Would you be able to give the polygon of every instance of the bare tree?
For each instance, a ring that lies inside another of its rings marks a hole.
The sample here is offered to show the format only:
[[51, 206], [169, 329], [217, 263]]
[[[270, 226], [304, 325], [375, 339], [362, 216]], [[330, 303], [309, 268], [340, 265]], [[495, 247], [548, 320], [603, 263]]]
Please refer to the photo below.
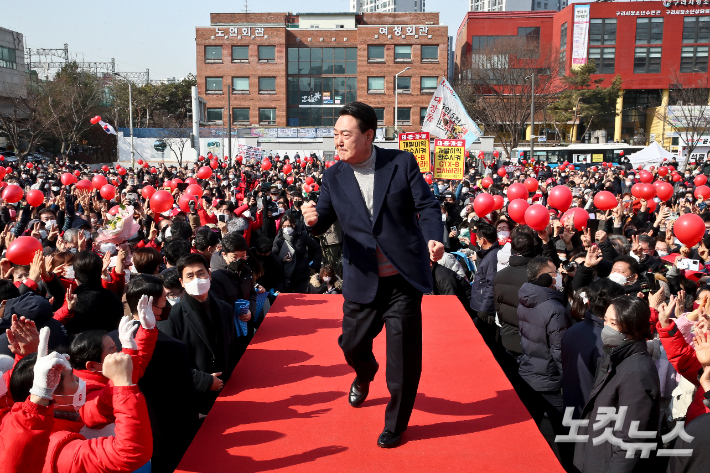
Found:
[[186, 146], [190, 140], [189, 138], [191, 130], [187, 128], [179, 127], [174, 127], [170, 128], [163, 128], [163, 139], [167, 146], [176, 157], [178, 161], [178, 167], [182, 167], [183, 163], [183, 156]]

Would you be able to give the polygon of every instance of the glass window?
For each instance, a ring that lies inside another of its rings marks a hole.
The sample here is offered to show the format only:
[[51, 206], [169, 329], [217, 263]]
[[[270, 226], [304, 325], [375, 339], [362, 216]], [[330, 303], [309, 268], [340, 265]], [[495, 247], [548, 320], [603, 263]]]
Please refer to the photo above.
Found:
[[259, 93], [276, 93], [275, 77], [259, 77]]
[[241, 94], [249, 93], [249, 77], [234, 77], [232, 80], [233, 93], [243, 93]]
[[683, 46], [681, 49], [681, 59], [680, 72], [684, 73], [695, 72], [707, 72], [708, 68], [708, 56], [709, 46]]
[[16, 53], [15, 49], [0, 46], [0, 67], [12, 69], [17, 69]]
[[232, 46], [232, 62], [249, 62], [249, 46]]
[[395, 45], [395, 61], [411, 61], [411, 46], [407, 45]]
[[616, 37], [616, 18], [604, 18], [602, 19], [590, 19], [589, 42], [590, 45], [614, 45]]
[[597, 69], [596, 73], [601, 74], [614, 74], [615, 56], [615, 48], [589, 48], [589, 58], [594, 59]]
[[206, 92], [209, 94], [222, 94], [223, 92], [222, 77], [206, 77]]
[[400, 92], [410, 92], [411, 88], [411, 77], [406, 77], [401, 76], [397, 77], [397, 90]]
[[368, 77], [368, 93], [384, 93], [385, 87], [385, 77]]
[[566, 72], [566, 50], [561, 50], [559, 54], [559, 69], [558, 73], [559, 77], [565, 76]]
[[663, 18], [637, 18], [636, 23], [636, 44], [661, 44], [663, 37]]
[[222, 46], [205, 46], [205, 63], [222, 63]]
[[434, 45], [435, 46], [429, 45], [423, 45], [421, 48], [421, 58], [422, 62], [438, 62], [438, 46]]
[[540, 42], [540, 27], [518, 27], [518, 37], [524, 37], [526, 41], [526, 46], [538, 47]]
[[567, 24], [566, 22], [562, 24], [560, 31], [560, 50], [566, 50], [567, 44]]
[[648, 48], [644, 47], [639, 48], [635, 48], [634, 65], [634, 73], [660, 73], [661, 55], [661, 47], [652, 47]]
[[[271, 63], [275, 62], [275, 46], [258, 46], [258, 52], [259, 62], [267, 62]], [[306, 48], [301, 48], [301, 50], [309, 50]]]
[[259, 125], [276, 125], [276, 108], [265, 108], [263, 109], [259, 109]]
[[432, 93], [436, 90], [438, 83], [438, 77], [421, 77], [421, 88], [420, 86], [421, 93], [426, 93], [424, 92]]
[[249, 124], [250, 120], [249, 115], [249, 108], [234, 108], [232, 111], [232, 117], [233, 123], [238, 124]]
[[207, 122], [214, 123], [222, 123], [222, 118], [223, 110], [220, 108], [207, 108], [206, 110], [206, 114]]
[[377, 118], [377, 124], [380, 125], [385, 125], [385, 116], [384, 118], [385, 113], [385, 109], [383, 108], [374, 108]]
[[421, 107], [420, 110], [420, 126], [422, 126], [425, 124], [425, 120], [428, 108], [429, 107]]
[[397, 108], [397, 125], [411, 125], [411, 108]]
[[702, 17], [684, 17], [683, 34], [683, 43], [706, 43], [710, 42], [710, 17], [706, 16]]

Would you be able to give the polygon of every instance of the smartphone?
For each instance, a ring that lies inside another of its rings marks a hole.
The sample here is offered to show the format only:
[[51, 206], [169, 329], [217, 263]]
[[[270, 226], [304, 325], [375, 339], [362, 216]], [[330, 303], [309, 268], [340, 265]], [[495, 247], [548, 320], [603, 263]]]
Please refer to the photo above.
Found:
[[679, 261], [678, 265], [678, 269], [682, 269], [694, 271], [699, 271], [699, 260], [690, 259], [686, 258], [684, 258]]
[[127, 193], [126, 196], [126, 200], [130, 202], [134, 201], [138, 201], [138, 194], [136, 193]]
[[451, 229], [452, 232], [458, 233], [458, 230], [456, 226], [452, 226]]
[[218, 221], [225, 222], [227, 221], [227, 217], [229, 217], [225, 214], [218, 214], [217, 217], [218, 217]]
[[592, 234], [596, 233], [599, 229], [599, 225], [600, 221], [595, 219], [589, 219], [587, 223], [587, 227], [591, 232]]
[[670, 212], [668, 219], [668, 220], [673, 221], [677, 220], [679, 217], [679, 216], [678, 212]]
[[185, 190], [189, 185], [189, 183], [178, 183], [177, 185], [177, 189], [181, 191], [185, 191]]

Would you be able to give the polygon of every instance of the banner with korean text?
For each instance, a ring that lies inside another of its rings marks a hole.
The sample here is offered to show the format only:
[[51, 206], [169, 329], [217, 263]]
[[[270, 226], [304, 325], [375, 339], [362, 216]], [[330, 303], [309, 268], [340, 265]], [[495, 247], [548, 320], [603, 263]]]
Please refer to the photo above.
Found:
[[422, 131], [428, 132], [434, 137], [446, 139], [461, 139], [469, 143], [477, 142], [482, 134], [480, 129], [467, 113], [458, 96], [446, 79], [442, 78], [439, 82], [438, 86], [426, 112], [422, 127]]
[[574, 69], [587, 63], [588, 39], [590, 20], [590, 5], [574, 5], [574, 12], [573, 40], [572, 53], [572, 62], [571, 67]]
[[427, 173], [431, 171], [430, 148], [430, 136], [428, 132], [420, 132], [416, 133], [399, 133], [399, 150], [406, 151], [412, 153], [418, 162], [421, 173]]
[[465, 150], [466, 140], [457, 140], [435, 139], [434, 166], [434, 179], [451, 179], [460, 180], [464, 178], [465, 158]]

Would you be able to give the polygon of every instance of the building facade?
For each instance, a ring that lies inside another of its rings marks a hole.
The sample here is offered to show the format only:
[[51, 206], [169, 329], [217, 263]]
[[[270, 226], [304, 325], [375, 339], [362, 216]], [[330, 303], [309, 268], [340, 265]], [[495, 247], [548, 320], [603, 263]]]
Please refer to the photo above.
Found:
[[372, 13], [376, 12], [381, 13], [410, 12], [425, 12], [425, 0], [350, 0], [350, 11], [358, 13]]
[[544, 11], [551, 10], [558, 11], [563, 9], [568, 6], [569, 0], [469, 0], [469, 11], [480, 12], [513, 11]]
[[24, 57], [24, 41], [22, 33], [13, 31], [0, 27], [0, 97], [4, 96], [23, 95], [24, 93], [25, 64]]
[[261, 126], [332, 127], [337, 119], [339, 108], [351, 101], [357, 100], [372, 104], [378, 115], [378, 124], [383, 127], [395, 126], [395, 100], [398, 104], [397, 125], [407, 131], [418, 130], [439, 78], [448, 76], [448, 28], [439, 24], [439, 13], [344, 13], [334, 14], [247, 13], [211, 14], [211, 27], [196, 27], [197, 78], [199, 95], [206, 100], [206, 120], [213, 126], [226, 126], [229, 114], [234, 127]]
[[[656, 1], [628, 2], [605, 2], [571, 5], [558, 12], [543, 12], [533, 13], [513, 12], [487, 13], [469, 12], [459, 28], [455, 48], [455, 76], [461, 74], [466, 67], [467, 59], [492, 43], [500, 36], [511, 36], [524, 34], [534, 28], [539, 37], [541, 51], [550, 51], [559, 58], [560, 75], [568, 74], [573, 66], [594, 60], [598, 72], [592, 79], [603, 79], [602, 85], [608, 85], [618, 74], [622, 79], [623, 94], [617, 103], [618, 115], [606, 126], [606, 142], [617, 141], [631, 142], [638, 135], [646, 136], [645, 142], [653, 138], [669, 150], [673, 145], [672, 134], [657, 116], [657, 107], [666, 108], [673, 103], [673, 90], [687, 87], [708, 89], [708, 50], [710, 46], [710, 0], [673, 0], [665, 2]], [[583, 140], [584, 131], [573, 128], [571, 141]], [[544, 126], [536, 121], [535, 126]]]

